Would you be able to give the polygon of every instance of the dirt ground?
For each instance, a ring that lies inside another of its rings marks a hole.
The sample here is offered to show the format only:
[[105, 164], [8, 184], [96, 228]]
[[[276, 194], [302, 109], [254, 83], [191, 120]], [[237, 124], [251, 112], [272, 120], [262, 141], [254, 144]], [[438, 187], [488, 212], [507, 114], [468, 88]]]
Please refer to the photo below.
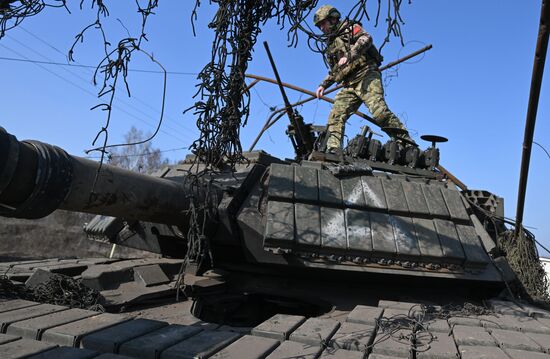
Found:
[[[55, 258], [109, 257], [113, 244], [88, 240], [83, 230], [84, 224], [93, 218], [93, 215], [67, 212], [59, 210], [44, 218], [36, 220], [28, 220], [0, 217], [0, 261], [7, 261], [21, 259]], [[126, 258], [158, 256], [151, 253], [124, 247], [117, 246], [113, 257]]]

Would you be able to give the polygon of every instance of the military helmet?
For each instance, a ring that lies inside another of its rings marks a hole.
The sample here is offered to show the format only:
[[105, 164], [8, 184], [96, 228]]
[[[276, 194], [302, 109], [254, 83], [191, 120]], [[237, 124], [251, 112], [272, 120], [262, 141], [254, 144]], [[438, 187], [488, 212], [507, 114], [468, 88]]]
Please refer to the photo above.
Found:
[[316, 26], [317, 26], [324, 20], [332, 17], [333, 18], [339, 19], [341, 16], [340, 12], [334, 7], [330, 5], [323, 5], [315, 12], [313, 21], [315, 25]]

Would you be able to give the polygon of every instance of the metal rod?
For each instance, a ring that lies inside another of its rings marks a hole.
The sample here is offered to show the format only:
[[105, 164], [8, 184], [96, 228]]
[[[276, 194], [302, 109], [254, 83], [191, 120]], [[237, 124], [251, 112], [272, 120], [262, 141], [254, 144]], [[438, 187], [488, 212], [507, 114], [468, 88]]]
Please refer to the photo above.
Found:
[[290, 102], [282, 85], [282, 82], [277, 69], [273, 58], [269, 48], [268, 44], [265, 40], [263, 43], [268, 56], [268, 58], [272, 67], [275, 77], [285, 104], [287, 113], [289, 116], [291, 120], [294, 114], [289, 111], [292, 111], [290, 105], [289, 107]]
[[434, 47], [430, 44], [412, 53], [387, 64], [381, 67], [380, 67], [379, 71], [383, 71], [410, 59], [431, 49]]
[[536, 118], [545, 63], [548, 46], [550, 19], [550, 9], [549, 0], [542, 0], [541, 16], [538, 36], [535, 54], [529, 99], [527, 111], [520, 172], [517, 207], [516, 214], [516, 236], [521, 229], [523, 220], [526, 191], [530, 161], [532, 145], [534, 134]]
[[248, 92], [251, 89], [258, 83], [261, 81], [258, 79], [256, 79], [254, 80], [247, 86], [243, 92], [244, 93]]
[[297, 156], [303, 156], [311, 152], [313, 148], [313, 142], [310, 133], [306, 129], [302, 117], [295, 113], [293, 107], [291, 107], [290, 102], [287, 96], [273, 58], [268, 45], [267, 41], [262, 42], [266, 51], [279, 88], [285, 105], [285, 109], [296, 135], [296, 148], [295, 146]]
[[443, 173], [457, 186], [462, 190], [464, 191], [468, 189], [467, 186], [454, 175], [449, 171], [441, 165], [440, 164], [437, 166], [437, 170], [438, 169]]
[[[379, 70], [383, 71], [405, 61], [431, 49], [433, 46], [430, 44], [423, 48], [381, 67]], [[311, 97], [303, 100], [297, 103], [292, 105], [294, 107], [302, 104], [308, 102], [317, 98], [315, 93], [306, 89], [288, 83], [282, 82], [283, 86], [294, 90], [300, 92], [310, 95]], [[246, 74], [245, 77], [267, 82], [277, 84], [276, 80], [269, 78], [252, 74]], [[327, 89], [327, 91], [325, 91], [325, 95], [329, 94], [341, 88], [345, 85], [342, 84], [335, 87]], [[333, 103], [333, 100], [324, 96], [319, 99], [329, 102]]]
[[[287, 88], [310, 95], [310, 97], [292, 104], [289, 106], [295, 107], [317, 99], [316, 94], [313, 92], [303, 88], [287, 83], [281, 82], [281, 85]], [[387, 64], [382, 67], [378, 70], [383, 71], [429, 50], [433, 47], [431, 44], [412, 53]], [[248, 151], [252, 151], [261, 137], [276, 121], [276, 120], [270, 123], [270, 119], [274, 116], [270, 116], [260, 131], [250, 147]], [[320, 99], [333, 104], [334, 100], [325, 96], [344, 87], [344, 84], [342, 84], [328, 89]], [[275, 84], [278, 84], [277, 81], [266, 77], [250, 74], [246, 74], [245, 77], [253, 79]], [[368, 121], [378, 125], [377, 121], [371, 117], [357, 110], [354, 114]], [[283, 111], [287, 109], [276, 110], [278, 111]]]
[[[281, 108], [283, 109], [276, 110], [269, 116], [264, 125], [251, 145], [247, 151], [252, 151], [259, 140], [264, 133], [273, 125], [283, 116], [277, 116], [272, 122], [271, 119], [278, 113], [284, 113], [286, 110], [286, 108]], [[291, 107], [295, 107], [311, 101], [317, 99], [314, 93], [308, 90], [289, 84], [282, 82], [282, 86], [307, 94], [314, 94], [311, 97], [301, 100], [290, 105]], [[270, 83], [277, 84], [275, 80], [268, 78], [251, 74], [247, 74], [246, 77], [257, 79]], [[354, 114], [368, 121], [378, 125], [375, 119], [360, 111], [356, 111]], [[334, 100], [323, 95], [320, 99], [333, 104]], [[335, 91], [342, 87], [337, 86], [324, 93], [325, 95]]]
[[[306, 89], [287, 83], [283, 82], [280, 84], [284, 87], [300, 92], [313, 96], [315, 96], [315, 93]], [[278, 85], [278, 82], [274, 79], [262, 76], [251, 74], [246, 74], [245, 77], [274, 84]]]
[[[282, 86], [302, 93], [310, 95], [311, 97], [305, 99], [297, 102], [290, 105], [291, 107], [295, 107], [311, 101], [317, 99], [315, 93], [306, 89], [288, 83], [282, 82], [281, 83]], [[278, 84], [276, 80], [269, 78], [257, 75], [251, 74], [246, 74], [245, 77], [262, 81], [274, 84]], [[366, 114], [359, 111], [354, 113], [354, 114], [374, 123], [375, 120]], [[342, 87], [338, 86], [333, 88], [332, 88], [325, 92], [325, 95], [334, 92]], [[328, 97], [324, 96], [319, 99], [330, 103], [334, 103], [334, 100]], [[284, 111], [287, 109], [282, 109], [279, 111]]]

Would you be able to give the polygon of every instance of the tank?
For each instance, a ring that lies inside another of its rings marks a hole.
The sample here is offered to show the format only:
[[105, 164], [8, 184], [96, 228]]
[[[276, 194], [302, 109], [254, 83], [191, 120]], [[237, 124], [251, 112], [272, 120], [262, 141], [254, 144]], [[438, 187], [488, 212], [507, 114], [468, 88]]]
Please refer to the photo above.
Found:
[[[18, 299], [0, 302], [1, 335], [29, 338], [0, 344], [0, 352], [58, 357], [103, 352], [137, 358], [145, 357], [306, 358], [470, 357], [476, 355], [524, 357], [548, 347], [544, 339], [550, 332], [550, 311], [498, 298], [517, 279], [495, 241], [506, 229], [502, 223], [484, 224], [489, 213], [503, 217], [503, 199], [487, 190], [470, 190], [439, 164], [440, 150], [437, 145], [447, 139], [431, 135], [422, 137], [431, 144], [424, 149], [393, 137], [383, 144], [367, 126], [338, 154], [323, 153], [323, 129], [297, 120], [288, 129], [297, 154], [295, 159], [281, 159], [261, 151], [246, 152], [234, 171], [219, 171], [200, 176], [201, 163], [193, 156], [148, 176], [70, 155], [60, 148], [37, 141], [21, 141], [0, 127], [0, 215], [34, 220], [59, 209], [96, 214], [83, 228], [90, 239], [157, 253], [161, 258], [124, 260], [104, 259], [0, 263], [11, 280], [27, 280], [27, 287], [56, 272], [74, 275], [86, 286], [102, 293], [108, 311], [125, 313], [74, 312], [69, 307]], [[311, 136], [308, 141], [296, 137], [296, 125]], [[172, 301], [177, 291], [180, 301]], [[192, 231], [199, 224], [204, 230]]]
[[[392, 139], [383, 144], [366, 131], [354, 138], [342, 154], [333, 155], [311, 150], [306, 159], [282, 160], [260, 151], [245, 153], [247, 162], [237, 166], [235, 173], [220, 173], [203, 177], [192, 176], [198, 165], [190, 155], [184, 164], [165, 168], [155, 176], [140, 174], [70, 155], [58, 147], [35, 141], [20, 141], [2, 129], [2, 154], [0, 198], [2, 215], [21, 218], [38, 218], [49, 214], [57, 208], [100, 215], [85, 226], [85, 231], [93, 238], [149, 249], [155, 246], [159, 254], [179, 258], [186, 257], [191, 197], [198, 203], [207, 202], [209, 214], [205, 242], [209, 243], [213, 259], [199, 271], [215, 268], [229, 268], [235, 265], [258, 266], [272, 270], [313, 273], [317, 270], [327, 270], [340, 274], [350, 272], [367, 275], [431, 278], [502, 284], [502, 278], [490, 254], [495, 248], [496, 233], [488, 234], [476, 209], [481, 200], [472, 193], [491, 194], [483, 191], [462, 191], [438, 169], [439, 153], [436, 143], [445, 139], [435, 136], [427, 136], [434, 143], [425, 150]], [[495, 210], [502, 210], [502, 201], [495, 196]], [[170, 244], [181, 249], [177, 251], [160, 250]], [[207, 177], [210, 184], [209, 195], [205, 196]]]

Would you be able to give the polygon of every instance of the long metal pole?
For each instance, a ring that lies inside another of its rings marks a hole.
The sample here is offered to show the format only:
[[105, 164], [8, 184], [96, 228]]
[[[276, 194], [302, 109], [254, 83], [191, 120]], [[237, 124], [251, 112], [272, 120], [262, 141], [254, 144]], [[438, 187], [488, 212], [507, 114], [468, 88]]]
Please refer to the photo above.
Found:
[[446, 175], [451, 181], [463, 191], [465, 191], [468, 189], [466, 185], [461, 181], [453, 174], [444, 167], [443, 166], [439, 164], [437, 167], [440, 171]]
[[309, 133], [307, 133], [302, 118], [297, 116], [294, 112], [294, 110], [291, 106], [287, 96], [270, 50], [267, 41], [262, 42], [267, 54], [279, 88], [285, 105], [285, 110], [288, 116], [296, 135], [295, 137], [297, 145], [296, 148], [296, 155], [302, 157], [313, 150], [313, 142]]
[[383, 71], [394, 66], [412, 58], [429, 50], [432, 49], [432, 45], [430, 44], [420, 49], [405, 56], [387, 64], [381, 67], [380, 67], [379, 71]]
[[[421, 54], [433, 48], [431, 44], [383, 66], [378, 70], [383, 71]], [[315, 93], [306, 89], [287, 83], [281, 82], [282, 86], [286, 87], [299, 92], [310, 95], [310, 97], [291, 105], [293, 107], [306, 103], [317, 98]], [[278, 84], [276, 80], [262, 76], [251, 74], [246, 74], [245, 77], [254, 79], [254, 80], [249, 87], [251, 87], [257, 83], [256, 80], [267, 82], [275, 84]], [[329, 89], [325, 93], [325, 95], [329, 94], [341, 88], [345, 85], [342, 84]], [[363, 118], [372, 122], [372, 118], [358, 111], [354, 113]], [[333, 103], [332, 99], [325, 96], [319, 98], [328, 102]]]
[[[311, 96], [298, 102], [291, 104], [291, 107], [295, 107], [311, 101], [317, 99], [316, 94], [313, 92], [303, 88], [285, 82], [281, 82], [282, 86]], [[251, 74], [246, 74], [245, 77], [278, 85], [278, 82], [275, 80], [267, 77]], [[373, 119], [369, 116], [357, 110], [354, 114], [364, 119], [375, 123]], [[343, 85], [341, 85], [328, 89], [325, 93], [325, 95], [329, 94], [343, 87]], [[320, 99], [327, 102], [334, 103], [333, 99], [323, 95]], [[282, 111], [286, 111], [286, 108], [283, 108]], [[254, 83], [254, 81], [250, 84]]]
[[529, 99], [526, 120], [519, 183], [516, 217], [516, 235], [522, 227], [526, 191], [530, 161], [532, 145], [534, 134], [536, 118], [540, 94], [549, 38], [550, 14], [550, 9], [549, 0], [542, 0], [541, 16], [533, 69]]
[[[297, 86], [283, 82], [280, 82], [282, 86], [311, 96], [309, 97], [290, 105], [293, 107], [301, 105], [313, 100], [317, 99], [316, 94], [313, 92]], [[432, 45], [430, 44], [416, 51], [383, 66], [378, 70], [383, 71], [421, 54], [431, 49]], [[260, 131], [250, 147], [248, 151], [252, 151], [264, 132], [277, 121], [269, 122], [273, 116], [270, 116]], [[341, 84], [332, 88], [328, 89], [320, 99], [330, 103], [334, 103], [333, 99], [327, 97], [325, 96], [342, 88], [345, 84]], [[245, 76], [252, 79], [277, 84], [277, 81], [269, 78], [252, 74], [246, 74]], [[371, 117], [357, 110], [354, 114], [358, 116], [377, 125], [379, 124]]]

